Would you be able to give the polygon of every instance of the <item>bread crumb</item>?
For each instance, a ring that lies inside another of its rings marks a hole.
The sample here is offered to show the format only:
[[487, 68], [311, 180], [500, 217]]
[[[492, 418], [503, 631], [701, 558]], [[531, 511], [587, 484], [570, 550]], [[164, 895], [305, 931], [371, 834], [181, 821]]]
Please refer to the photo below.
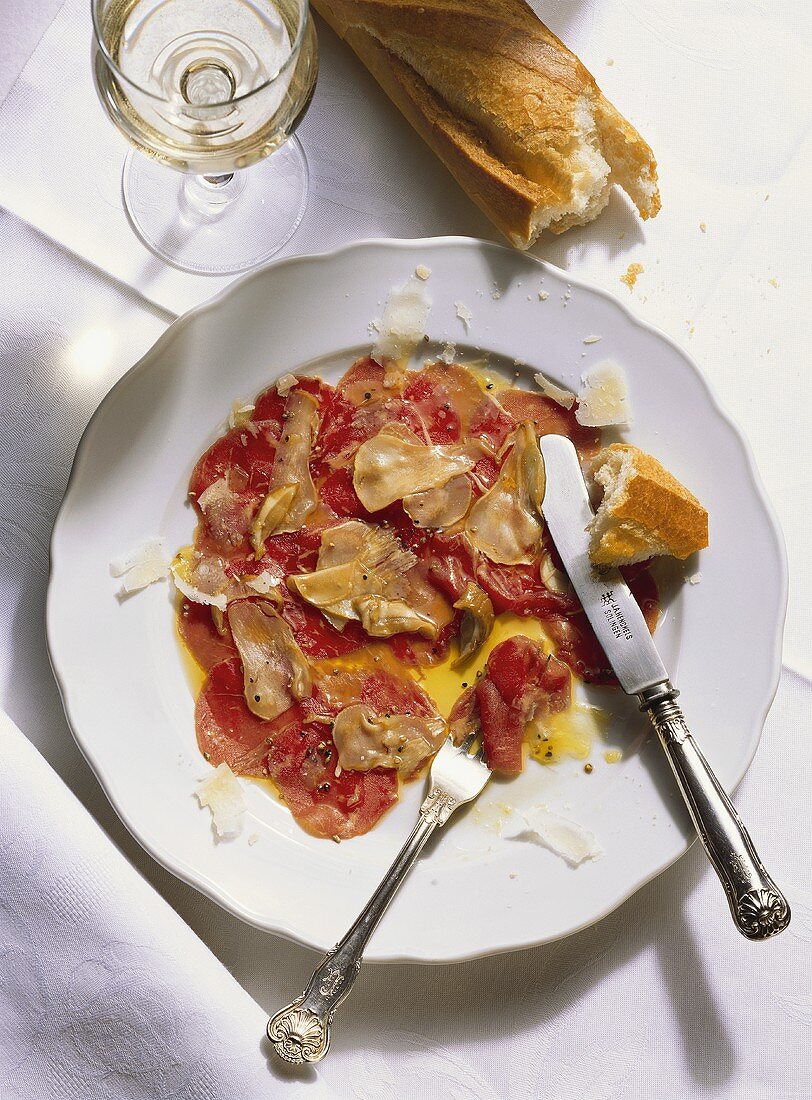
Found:
[[705, 233], [707, 228], [707, 226], [705, 222], [704, 221], [699, 223], [699, 227], [701, 231], [701, 232]]
[[443, 350], [439, 358], [449, 364], [453, 363], [456, 356], [456, 347], [452, 342], [448, 342], [444, 346]]
[[509, 874], [509, 879], [514, 880], [518, 877], [516, 872], [512, 872], [510, 873]]
[[616, 750], [606, 750], [603, 755], [607, 764], [612, 764], [620, 762], [622, 759], [622, 751], [614, 749]]
[[248, 845], [251, 846], [255, 845], [259, 839], [259, 833], [253, 833], [248, 836], [247, 841]]
[[775, 288], [778, 288], [779, 286], [778, 280], [774, 277], [768, 280], [769, 284]]
[[415, 269], [415, 274], [420, 280], [426, 281], [430, 277], [431, 273], [431, 269], [427, 266], [420, 264]]
[[608, 67], [612, 67], [615, 63], [613, 58], [608, 58], [605, 63]]
[[599, 335], [590, 335], [583, 338], [582, 343], [586, 345], [590, 345], [599, 342], [603, 337]]
[[620, 280], [628, 286], [631, 291], [634, 287], [637, 279], [644, 271], [643, 264], [636, 262], [629, 265], [625, 274], [620, 277]]
[[703, 577], [701, 572], [697, 571], [697, 572], [686, 578], [687, 582], [692, 585], [697, 585], [702, 581]]
[[502, 296], [500, 291], [498, 290], [494, 290], [491, 295], [492, 299], [497, 300], [499, 300]]
[[457, 317], [463, 322], [466, 332], [469, 330], [471, 320], [473, 316], [471, 310], [461, 301], [457, 299], [454, 304]]
[[538, 292], [538, 296], [541, 301], [545, 301], [549, 298], [549, 294], [546, 290], [540, 289]]

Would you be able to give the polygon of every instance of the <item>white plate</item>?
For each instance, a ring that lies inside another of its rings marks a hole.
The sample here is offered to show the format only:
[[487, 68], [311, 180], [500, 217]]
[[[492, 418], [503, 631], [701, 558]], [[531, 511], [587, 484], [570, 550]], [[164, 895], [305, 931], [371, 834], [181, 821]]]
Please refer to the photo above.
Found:
[[[327, 255], [287, 260], [258, 271], [177, 321], [104, 400], [84, 435], [53, 537], [47, 626], [52, 661], [75, 736], [120, 816], [145, 848], [164, 865], [244, 920], [320, 949], [330, 948], [354, 918], [413, 824], [423, 784], [407, 787], [400, 802], [371, 834], [339, 845], [307, 836], [261, 785], [244, 781], [249, 810], [241, 838], [215, 845], [207, 811], [200, 811], [191, 791], [208, 769], [195, 747], [192, 695], [174, 635], [170, 587], [163, 583], [119, 603], [108, 562], [149, 535], [163, 534], [172, 549], [191, 540], [195, 516], [184, 501], [193, 460], [219, 433], [234, 399], [250, 399], [283, 371], [314, 369], [333, 382], [369, 344], [368, 323], [379, 314], [387, 292], [425, 262], [433, 271], [427, 287], [433, 300], [426, 354], [450, 340], [528, 365], [520, 370], [527, 386], [538, 368], [576, 389], [583, 369], [609, 356], [626, 369], [635, 417], [630, 439], [658, 457], [693, 489], [711, 512], [711, 549], [686, 571], [702, 570], [701, 584], [681, 587], [655, 636], [697, 735], [725, 787], [735, 787], [752, 759], [778, 680], [787, 584], [782, 542], [746, 444], [683, 352], [608, 296], [525, 255], [470, 239], [362, 242]], [[575, 761], [544, 769], [531, 761], [518, 781], [492, 783], [476, 807], [454, 820], [413, 871], [370, 945], [369, 959], [455, 961], [553, 940], [597, 921], [684, 852], [693, 836], [664, 758], [630, 699], [603, 690], [617, 717], [608, 740], [626, 750], [622, 762], [608, 765], [596, 749], [591, 776]], [[542, 802], [595, 831], [605, 853], [575, 870], [538, 846], [499, 837], [499, 807], [507, 801], [519, 808]], [[474, 313], [469, 334], [456, 316], [454, 300], [462, 300]], [[718, 919], [726, 920], [721, 892]]]

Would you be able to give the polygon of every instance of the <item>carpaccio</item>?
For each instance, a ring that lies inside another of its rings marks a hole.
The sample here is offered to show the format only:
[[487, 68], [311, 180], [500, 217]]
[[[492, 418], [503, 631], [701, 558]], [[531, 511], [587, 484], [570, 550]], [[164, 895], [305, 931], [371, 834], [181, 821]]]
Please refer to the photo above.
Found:
[[[448, 720], [456, 739], [480, 729], [491, 768], [512, 776], [521, 770], [526, 723], [570, 706], [572, 674], [589, 683], [614, 684], [614, 676], [580, 605], [560, 572], [560, 562], [539, 518], [536, 542], [532, 514], [517, 513], [514, 542], [530, 539], [533, 554], [490, 549], [480, 500], [501, 491], [520, 497], [528, 460], [520, 444], [549, 432], [568, 435], [585, 461], [600, 448], [600, 432], [580, 426], [573, 413], [544, 396], [497, 383], [462, 365], [437, 362], [417, 371], [363, 357], [353, 364], [335, 388], [316, 378], [287, 376], [281, 393], [276, 384], [231, 417], [233, 426], [202, 455], [191, 474], [189, 495], [200, 516], [194, 546], [180, 553], [192, 582], [178, 612], [183, 643], [207, 674], [195, 707], [199, 749], [214, 766], [225, 761], [237, 774], [268, 778], [302, 827], [316, 836], [344, 839], [367, 832], [397, 799], [400, 780], [415, 778], [438, 745], [427, 741], [420, 766], [405, 770], [405, 721], [414, 747], [414, 722], [436, 723], [437, 707], [415, 678], [420, 669], [445, 661], [485, 619], [471, 607], [485, 605], [491, 618], [505, 612], [542, 621], [554, 653], [519, 635], [495, 646], [477, 680], [461, 695]], [[314, 598], [307, 583], [343, 577], [342, 543], [351, 538], [362, 547], [384, 545], [377, 569], [400, 585], [395, 599], [356, 597], [352, 612]], [[258, 638], [236, 638], [230, 620], [243, 600], [260, 605], [265, 614], [253, 619], [302, 666], [299, 694], [288, 695], [279, 713], [263, 711], [251, 685], [279, 683], [272, 660], [256, 663]], [[340, 713], [362, 706], [366, 730], [389, 740], [384, 762], [364, 770], [343, 769], [333, 734]], [[646, 566], [637, 566], [625, 573], [652, 630], [658, 615], [658, 590]], [[439, 488], [420, 488], [431, 461], [465, 467]], [[407, 469], [408, 496], [387, 483], [381, 472], [397, 481], [398, 462]], [[462, 517], [438, 527], [442, 513]], [[265, 534], [265, 512], [278, 533]], [[367, 458], [373, 440], [386, 444]]]

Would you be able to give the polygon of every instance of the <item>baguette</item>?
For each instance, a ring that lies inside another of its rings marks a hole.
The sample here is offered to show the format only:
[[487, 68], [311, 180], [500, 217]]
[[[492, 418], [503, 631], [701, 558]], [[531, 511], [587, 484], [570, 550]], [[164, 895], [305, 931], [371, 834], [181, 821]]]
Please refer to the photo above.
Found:
[[604, 487], [604, 497], [590, 525], [590, 557], [594, 564], [604, 566], [620, 566], [663, 555], [683, 559], [708, 545], [708, 513], [694, 496], [654, 458], [631, 445], [614, 444], [600, 451], [592, 463], [595, 480]]
[[643, 219], [655, 216], [660, 207], [655, 160], [647, 143], [602, 94], [588, 71], [522, 0], [313, 0], [316, 10], [352, 48], [413, 127], [441, 159], [464, 190], [516, 247], [527, 249], [545, 228], [557, 233], [592, 220], [607, 204], [612, 185], [617, 182], [629, 195]]

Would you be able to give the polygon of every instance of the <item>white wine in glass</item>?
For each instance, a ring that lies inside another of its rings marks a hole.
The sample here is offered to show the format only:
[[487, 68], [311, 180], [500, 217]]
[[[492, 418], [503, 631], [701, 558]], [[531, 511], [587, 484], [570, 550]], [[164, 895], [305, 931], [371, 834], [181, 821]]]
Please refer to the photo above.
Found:
[[318, 65], [316, 38], [307, 0], [93, 0], [94, 42], [94, 78], [101, 103], [118, 128], [135, 147], [125, 160], [123, 189], [126, 208], [135, 231], [154, 252], [180, 269], [221, 276], [251, 268], [280, 250], [301, 222], [307, 198], [307, 164], [300, 143], [292, 135], [314, 91]]

